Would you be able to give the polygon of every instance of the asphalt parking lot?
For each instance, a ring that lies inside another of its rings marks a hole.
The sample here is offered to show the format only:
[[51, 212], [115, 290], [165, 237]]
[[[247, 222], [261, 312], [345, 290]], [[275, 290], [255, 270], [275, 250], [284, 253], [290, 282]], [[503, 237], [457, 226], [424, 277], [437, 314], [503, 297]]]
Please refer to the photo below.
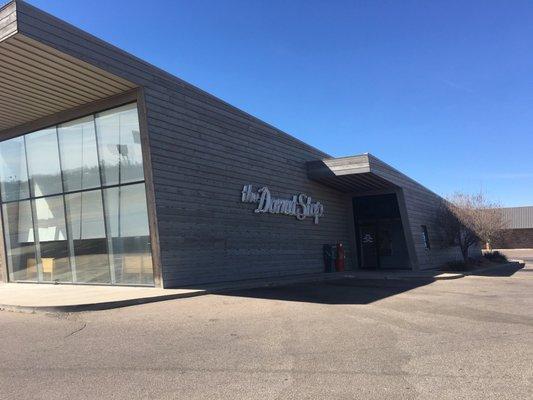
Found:
[[533, 397], [533, 272], [529, 269], [500, 271], [488, 276], [473, 276], [447, 281], [408, 281], [348, 280], [239, 291], [142, 305], [113, 310], [64, 315], [47, 315], [0, 312], [0, 324], [2, 335], [0, 358], [0, 399], [361, 399], [525, 399]]

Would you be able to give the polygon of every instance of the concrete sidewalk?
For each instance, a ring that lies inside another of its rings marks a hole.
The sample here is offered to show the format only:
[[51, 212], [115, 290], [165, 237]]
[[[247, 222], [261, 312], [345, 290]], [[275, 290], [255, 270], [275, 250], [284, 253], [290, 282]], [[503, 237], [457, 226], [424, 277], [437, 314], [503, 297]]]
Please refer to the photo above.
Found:
[[169, 289], [138, 287], [104, 286], [88, 285], [67, 285], [16, 283], [0, 284], [0, 310], [27, 312], [72, 312], [91, 311], [109, 309], [159, 301], [190, 297], [232, 290], [247, 289], [274, 286], [282, 286], [296, 283], [317, 282], [329, 280], [348, 279], [420, 279], [428, 280], [455, 279], [465, 276], [460, 273], [443, 273], [439, 271], [348, 271], [339, 273], [324, 273], [248, 280], [236, 282], [227, 282], [193, 288]]
[[205, 294], [206, 290], [196, 289], [164, 289], [144, 287], [99, 286], [91, 285], [63, 285], [19, 283], [0, 284], [0, 310], [31, 312], [75, 312], [108, 309], [158, 301], [189, 297]]

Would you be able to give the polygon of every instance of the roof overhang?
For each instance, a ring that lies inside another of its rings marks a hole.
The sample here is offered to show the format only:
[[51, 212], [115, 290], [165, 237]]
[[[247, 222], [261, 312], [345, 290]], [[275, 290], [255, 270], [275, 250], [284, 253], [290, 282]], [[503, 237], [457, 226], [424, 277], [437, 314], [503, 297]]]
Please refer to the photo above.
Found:
[[83, 105], [108, 98], [135, 88], [135, 84], [95, 66], [66, 54], [46, 44], [45, 37], [42, 41], [24, 34], [24, 18], [31, 18], [32, 7], [18, 1], [13, 1], [0, 8], [0, 133], [15, 127], [64, 111], [76, 108]]
[[388, 190], [393, 191], [401, 187], [401, 182], [394, 179], [394, 174], [402, 174], [370, 154], [366, 153], [361, 155], [337, 158], [332, 158], [307, 162], [307, 168], [308, 176], [310, 179], [345, 193], [361, 193]]

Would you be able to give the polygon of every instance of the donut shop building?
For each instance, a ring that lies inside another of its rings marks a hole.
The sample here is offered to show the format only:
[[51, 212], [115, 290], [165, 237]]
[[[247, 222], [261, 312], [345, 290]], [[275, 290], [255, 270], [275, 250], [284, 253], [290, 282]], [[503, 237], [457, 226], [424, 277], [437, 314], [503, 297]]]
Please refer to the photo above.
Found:
[[441, 198], [421, 185], [369, 153], [336, 159], [175, 77], [24, 2], [12, 1], [0, 8], [0, 185], [1, 219], [0, 279], [4, 282], [17, 282], [178, 287], [249, 279], [321, 273], [325, 270], [324, 245], [343, 243], [346, 269], [432, 269], [461, 256], [456, 248], [445, 246], [434, 217]]

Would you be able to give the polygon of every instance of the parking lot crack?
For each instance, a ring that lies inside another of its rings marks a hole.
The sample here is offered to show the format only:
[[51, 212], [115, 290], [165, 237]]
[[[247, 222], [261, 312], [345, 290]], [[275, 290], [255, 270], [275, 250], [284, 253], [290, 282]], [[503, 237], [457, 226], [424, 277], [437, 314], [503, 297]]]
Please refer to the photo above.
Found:
[[88, 323], [84, 323], [81, 327], [71, 332], [63, 338], [65, 338], [66, 339], [80, 332], [84, 329], [86, 328], [87, 324]]

